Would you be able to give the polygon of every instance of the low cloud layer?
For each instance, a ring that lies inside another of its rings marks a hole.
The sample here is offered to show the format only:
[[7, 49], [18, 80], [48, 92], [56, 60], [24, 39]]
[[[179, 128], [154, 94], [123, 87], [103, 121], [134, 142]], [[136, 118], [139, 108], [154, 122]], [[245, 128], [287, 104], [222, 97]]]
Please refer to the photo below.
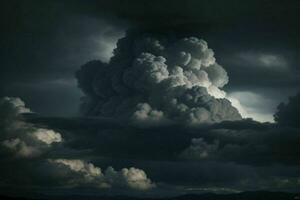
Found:
[[35, 157], [40, 155], [46, 151], [55, 143], [60, 143], [62, 140], [61, 134], [51, 130], [36, 127], [23, 121], [21, 115], [25, 113], [30, 113], [30, 109], [26, 108], [24, 103], [21, 99], [17, 98], [4, 97], [0, 100], [1, 120], [0, 128], [1, 132], [1, 137], [0, 135], [2, 149], [3, 148], [12, 154], [12, 156], [21, 157]]
[[[70, 159], [61, 157], [62, 152], [71, 152], [72, 150], [64, 146], [64, 139], [62, 134], [47, 128], [42, 128], [26, 121], [24, 117], [33, 115], [20, 98], [5, 97], [0, 99], [0, 154], [1, 156], [0, 163], [3, 169], [0, 173], [0, 175], [3, 186], [11, 186], [15, 187], [27, 184], [27, 187], [42, 186], [46, 187], [57, 186], [64, 188], [70, 188], [88, 186], [94, 188], [106, 189], [113, 188], [139, 190], [148, 190], [154, 188], [155, 184], [149, 179], [144, 171], [135, 167], [128, 168], [124, 168], [119, 171], [114, 170], [114, 168], [108, 167], [103, 174], [100, 168], [93, 165], [93, 164], [80, 159]], [[11, 173], [17, 171], [16, 175]], [[24, 176], [26, 173], [26, 179]]]
[[[173, 38], [157, 37], [150, 35], [139, 36], [129, 32], [127, 36], [119, 40], [113, 56], [108, 64], [98, 61], [92, 61], [82, 66], [80, 70], [76, 73], [78, 80], [79, 86], [85, 94], [81, 108], [82, 112], [88, 116], [93, 116], [112, 117], [120, 119], [133, 119], [135, 123], [144, 122], [154, 123], [164, 121], [180, 122], [191, 124], [219, 122], [225, 120], [237, 120], [241, 119], [242, 109], [237, 99], [227, 98], [226, 92], [222, 90], [222, 87], [227, 84], [228, 80], [227, 74], [223, 67], [217, 63], [212, 49], [208, 48], [207, 42], [201, 39], [194, 37], [189, 37], [178, 39]], [[237, 111], [240, 110], [241, 114]]]
[[135, 189], [140, 190], [147, 190], [155, 187], [155, 184], [153, 184], [144, 171], [136, 168], [132, 167], [128, 169], [124, 168], [119, 171], [114, 170], [114, 168], [108, 167], [103, 174], [101, 168], [99, 168], [90, 163], [85, 162], [81, 160], [59, 159], [55, 159], [53, 160], [49, 160], [49, 162], [57, 167], [57, 170], [62, 170], [67, 171], [69, 177], [68, 182], [68, 186], [81, 186], [86, 185], [98, 188], [111, 188], [111, 187]]
[[[275, 123], [261, 123], [251, 120], [228, 121], [198, 126], [186, 126], [180, 123], [163, 124], [163, 126], [152, 120], [156, 119], [161, 115], [143, 104], [139, 105], [145, 112], [134, 113], [140, 117], [146, 117], [149, 123], [155, 123], [155, 126], [142, 126], [138, 124], [129, 125], [117, 120], [113, 120], [106, 118], [81, 118], [77, 119], [55, 118], [45, 118], [34, 114], [26, 115], [20, 113], [29, 111], [21, 100], [13, 98], [3, 98], [1, 102], [1, 157], [0, 162], [2, 169], [0, 175], [5, 186], [24, 188], [24, 183], [29, 188], [37, 187], [50, 189], [54, 187], [64, 190], [77, 189], [81, 192], [86, 188], [92, 189], [96, 194], [105, 194], [112, 191], [118, 194], [126, 194], [137, 195], [145, 192], [149, 195], [169, 195], [189, 193], [191, 188], [198, 192], [209, 191], [216, 192], [254, 190], [263, 190], [298, 191], [300, 178], [299, 159], [300, 148], [299, 127], [295, 124]], [[297, 110], [292, 102], [298, 97], [294, 97], [284, 106], [294, 111], [289, 113], [290, 121], [296, 120]], [[281, 112], [286, 113], [281, 106]], [[151, 121], [149, 117], [155, 116]]]
[[180, 154], [180, 157], [187, 159], [195, 160], [199, 160], [209, 158], [215, 154], [219, 147], [219, 141], [215, 141], [211, 144], [207, 143], [203, 138], [193, 138], [191, 141], [191, 145]]

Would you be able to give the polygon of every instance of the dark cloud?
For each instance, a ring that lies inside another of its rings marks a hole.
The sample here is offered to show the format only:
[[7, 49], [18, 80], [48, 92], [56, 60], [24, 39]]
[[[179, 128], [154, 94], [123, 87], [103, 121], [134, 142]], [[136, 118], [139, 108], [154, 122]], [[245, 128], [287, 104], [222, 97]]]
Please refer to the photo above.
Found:
[[[67, 185], [72, 188], [86, 186], [99, 189], [122, 188], [133, 190], [140, 190], [147, 191], [157, 186], [148, 178], [146, 173], [142, 170], [134, 167], [124, 168], [118, 171], [109, 166], [103, 173], [100, 168], [87, 161], [80, 158], [73, 159], [61, 157], [60, 151], [72, 151], [65, 147], [63, 147], [64, 139], [60, 133], [48, 128], [43, 128], [25, 121], [22, 114], [30, 113], [30, 109], [26, 108], [24, 102], [18, 98], [5, 97], [0, 99], [0, 110], [1, 116], [0, 130], [1, 134], [0, 139], [0, 150], [1, 158], [0, 160], [1, 170], [0, 174], [1, 178], [1, 184], [4, 186], [29, 188], [42, 187], [40, 188], [58, 186], [63, 188]], [[18, 174], [13, 172], [18, 170]], [[23, 186], [25, 183], [26, 187]]]
[[226, 99], [226, 93], [221, 89], [228, 81], [228, 77], [226, 71], [216, 62], [213, 50], [209, 48], [207, 44], [204, 40], [193, 37], [179, 38], [179, 39], [164, 37], [160, 39], [154, 36], [148, 35], [144, 35], [139, 33], [130, 33], [125, 37], [119, 40], [113, 56], [108, 64], [97, 61], [92, 61], [86, 64], [76, 73], [78, 80], [79, 86], [85, 94], [81, 108], [83, 113], [88, 116], [92, 116], [113, 117], [121, 119], [131, 118], [134, 123], [148, 123], [152, 124], [163, 123], [169, 123], [173, 121], [179, 121], [192, 124], [218, 122], [224, 120], [233, 120], [242, 119], [237, 110], [230, 104], [235, 102], [230, 99]]
[[[182, 191], [178, 187], [203, 189], [208, 188], [223, 188], [239, 190], [260, 189], [271, 190], [296, 191], [299, 168], [298, 128], [282, 127], [267, 123], [263, 124], [249, 120], [230, 122], [224, 122], [210, 126], [190, 127], [179, 125], [174, 125], [144, 128], [132, 126], [124, 126], [115, 121], [100, 119], [83, 119], [78, 121], [50, 118], [44, 120], [40, 118], [31, 118], [31, 122], [47, 125], [62, 132], [66, 140], [64, 144], [68, 148], [76, 149], [82, 152], [79, 157], [88, 158], [98, 165], [103, 167], [112, 165], [119, 169], [128, 166], [135, 166], [146, 171], [148, 176], [157, 183], [157, 190], [169, 186], [168, 192], [175, 191]], [[73, 160], [75, 156], [79, 155], [73, 154]]]
[[[297, 191], [299, 176], [299, 128], [280, 124], [260, 123], [250, 119], [238, 121], [226, 121], [209, 125], [200, 125], [192, 127], [181, 124], [172, 124], [143, 127], [134, 124], [130, 125], [114, 119], [104, 118], [45, 118], [33, 113], [23, 113], [29, 111], [21, 100], [16, 98], [3, 98], [1, 102], [1, 156], [1, 174], [3, 187], [19, 187], [25, 189], [22, 185], [26, 183], [26, 188], [37, 187], [47, 189], [55, 187], [64, 190], [68, 190], [65, 185], [83, 191], [80, 187], [93, 189], [96, 194], [106, 194], [108, 190], [121, 194], [125, 189], [127, 194], [138, 195], [140, 191], [146, 190], [148, 194], [172, 195], [176, 194], [189, 193], [191, 188], [198, 192], [209, 191], [226, 192], [250, 190], [264, 190]], [[23, 174], [27, 174], [25, 180]], [[14, 174], [15, 169], [19, 172]]]
[[279, 104], [277, 108], [278, 108], [278, 111], [274, 114], [275, 121], [282, 125], [285, 125], [295, 127], [299, 127], [299, 117], [298, 115], [300, 111], [300, 105], [299, 107], [300, 97], [300, 93], [299, 93], [295, 96], [290, 97], [288, 102], [286, 104], [284, 103]]
[[[144, 0], [140, 1], [136, 0], [132, 1], [128, 0], [125, 1], [117, 0], [109, 2], [103, 1], [91, 1], [87, 4], [81, 1], [75, 1], [75, 10], [80, 13], [87, 13], [91, 15], [101, 16], [108, 13], [146, 28], [157, 27], [160, 29], [173, 27], [177, 31], [186, 31], [190, 32], [200, 30], [195, 26], [200, 24], [208, 26], [205, 27], [211, 27], [215, 26], [219, 28], [223, 26], [233, 26], [237, 24], [247, 23], [251, 25], [263, 25], [267, 22], [269, 22], [271, 26], [276, 25], [288, 27], [289, 25], [297, 23], [297, 7], [300, 3], [296, 1], [292, 1], [288, 4], [283, 4], [279, 1], [246, 1], [242, 3], [238, 1], [234, 0], [225, 3], [221, 3], [216, 0], [210, 1], [206, 0], [196, 1], [184, 1], [176, 0], [171, 3], [167, 0], [151, 3]], [[296, 27], [289, 26], [291, 29], [296, 28]]]

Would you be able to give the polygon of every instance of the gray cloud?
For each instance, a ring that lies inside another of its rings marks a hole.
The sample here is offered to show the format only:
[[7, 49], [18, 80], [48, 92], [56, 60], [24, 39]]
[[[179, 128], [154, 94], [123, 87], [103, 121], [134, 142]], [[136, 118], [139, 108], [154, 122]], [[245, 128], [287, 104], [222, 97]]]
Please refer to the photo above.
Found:
[[295, 127], [299, 127], [299, 115], [298, 117], [300, 110], [299, 102], [300, 100], [300, 93], [296, 94], [298, 95], [292, 96], [290, 97], [288, 102], [286, 103], [282, 103], [278, 105], [278, 109], [274, 116], [275, 119], [279, 124], [284, 125]]
[[[168, 124], [154, 126], [124, 125], [121, 121], [102, 118], [82, 118], [76, 119], [54, 118], [44, 118], [34, 114], [21, 116], [17, 113], [12, 119], [18, 119], [19, 123], [30, 125], [33, 131], [18, 140], [10, 140], [9, 146], [16, 146], [19, 150], [27, 148], [19, 141], [24, 141], [29, 146], [38, 149], [41, 153], [31, 156], [15, 156], [12, 160], [8, 155], [12, 155], [5, 146], [1, 146], [1, 155], [5, 155], [0, 160], [2, 168], [0, 175], [6, 184], [21, 187], [24, 182], [22, 173], [27, 173], [28, 187], [38, 186], [42, 188], [51, 188], [55, 186], [64, 190], [72, 188], [91, 188], [98, 194], [104, 194], [108, 191], [126, 191], [133, 195], [137, 191], [146, 191], [150, 194], [162, 193], [167, 194], [176, 194], [190, 192], [190, 187], [199, 191], [228, 191], [259, 190], [264, 189], [269, 190], [296, 191], [299, 168], [299, 145], [298, 128], [266, 123], [261, 123], [250, 120], [232, 121], [196, 126], [185, 126], [181, 124]], [[29, 111], [19, 99], [17, 103], [6, 104], [17, 110]], [[147, 115], [156, 119], [159, 113], [146, 112]], [[38, 138], [35, 134], [41, 126], [44, 131]], [[60, 138], [51, 132], [57, 133], [59, 129]], [[33, 143], [28, 143], [27, 137], [30, 137]], [[21, 172], [12, 175], [12, 170]], [[1, 141], [6, 140], [10, 137], [3, 137]], [[3, 110], [9, 106], [2, 106]], [[139, 113], [142, 117], [146, 113]], [[9, 135], [14, 132], [5, 132]], [[30, 150], [21, 150], [26, 153]], [[146, 106], [145, 111], [150, 110]], [[131, 168], [125, 166], [136, 166]]]
[[215, 141], [211, 144], [209, 144], [201, 138], [193, 138], [191, 141], [191, 145], [180, 154], [180, 158], [181, 157], [185, 159], [198, 160], [209, 158], [214, 155], [217, 151], [219, 147], [219, 141], [217, 140]]
[[84, 114], [91, 116], [96, 116], [115, 117], [121, 119], [132, 118], [135, 122], [152, 121], [179, 121], [190, 124], [218, 122], [224, 120], [234, 120], [241, 119], [239, 112], [231, 104], [239, 105], [237, 101], [230, 98], [226, 99], [226, 93], [221, 89], [228, 81], [228, 77], [226, 71], [216, 62], [213, 51], [209, 49], [205, 41], [197, 38], [192, 37], [180, 39], [173, 41], [167, 38], [159, 39], [153, 36], [138, 36], [130, 34], [118, 42], [118, 47], [114, 50], [115, 54], [108, 65], [99, 61], [93, 61], [86, 64], [76, 73], [80, 88], [86, 93], [81, 107]]
[[187, 148], [181, 152], [181, 158], [192, 160], [200, 160], [204, 159], [229, 161], [242, 164], [253, 165], [267, 165], [279, 163], [289, 165], [299, 165], [299, 160], [296, 155], [300, 150], [297, 146], [299, 139], [297, 132], [300, 130], [291, 128], [281, 128], [276, 126], [261, 130], [251, 130], [247, 129], [239, 130], [222, 129], [216, 130], [210, 130], [208, 134], [202, 135], [203, 140], [197, 141], [200, 139], [192, 139], [190, 145], [186, 147]]
[[41, 121], [36, 121], [36, 123], [50, 124], [60, 130], [64, 130], [68, 132], [68, 138], [73, 138], [65, 142], [65, 146], [82, 151], [86, 157], [95, 156], [99, 156], [123, 159], [127, 158], [140, 160], [155, 160], [182, 161], [182, 159], [193, 161], [206, 160], [212, 161], [231, 162], [253, 166], [280, 164], [289, 165], [298, 165], [300, 161], [298, 157], [299, 150], [299, 139], [298, 135], [299, 129], [296, 127], [285, 127], [275, 124], [265, 123], [261, 123], [250, 120], [217, 123], [209, 126], [203, 126], [187, 127], [183, 125], [170, 124], [161, 126], [122, 125], [119, 121], [110, 121], [106, 119], [89, 119], [77, 121], [73, 121], [57, 120], [49, 118]]

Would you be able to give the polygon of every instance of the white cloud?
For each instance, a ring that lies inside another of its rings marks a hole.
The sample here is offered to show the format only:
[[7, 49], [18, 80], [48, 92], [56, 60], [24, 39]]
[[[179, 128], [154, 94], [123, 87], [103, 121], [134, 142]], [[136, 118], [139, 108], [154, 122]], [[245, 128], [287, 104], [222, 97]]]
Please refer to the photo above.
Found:
[[111, 184], [116, 186], [117, 187], [124, 187], [124, 186], [132, 189], [143, 190], [147, 190], [155, 187], [155, 184], [150, 181], [152, 180], [149, 179], [144, 171], [140, 169], [132, 167], [128, 168], [124, 168], [119, 171], [115, 171], [112, 167], [108, 167], [106, 171], [105, 172], [105, 177], [107, 181]]
[[28, 112], [30, 112], [30, 109], [26, 108], [24, 102], [19, 98], [8, 97], [0, 98], [0, 130], [1, 134], [0, 137], [0, 143], [3, 147], [8, 149], [14, 156], [19, 157], [35, 157], [40, 155], [51, 147], [52, 143], [58, 143], [62, 141], [61, 134], [49, 129], [40, 128], [36, 127], [32, 124], [28, 123], [24, 121], [21, 114]]
[[[103, 174], [101, 168], [95, 166], [91, 163], [86, 162], [82, 160], [60, 159], [53, 159], [48, 162], [59, 167], [63, 167], [68, 169], [74, 173], [74, 174], [68, 177], [68, 182], [74, 184], [75, 186], [80, 185], [87, 184], [92, 185], [96, 187], [103, 188], [124, 188], [138, 190], [147, 190], [155, 187], [155, 184], [151, 182], [151, 181], [143, 170], [131, 167], [132, 168], [124, 168], [119, 171], [114, 170], [114, 168], [110, 167], [107, 168]], [[65, 178], [64, 176], [60, 178]]]
[[62, 140], [62, 138], [60, 134], [55, 132], [55, 131], [47, 129], [38, 128], [34, 133], [33, 131], [33, 135], [39, 140], [49, 145], [56, 142], [61, 142]]

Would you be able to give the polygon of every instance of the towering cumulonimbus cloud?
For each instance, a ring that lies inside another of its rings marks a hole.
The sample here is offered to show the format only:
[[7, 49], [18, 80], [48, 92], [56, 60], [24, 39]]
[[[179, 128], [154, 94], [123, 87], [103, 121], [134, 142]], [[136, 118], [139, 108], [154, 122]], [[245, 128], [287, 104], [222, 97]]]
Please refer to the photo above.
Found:
[[208, 48], [207, 44], [204, 40], [193, 37], [188, 37], [179, 39], [160, 37], [156, 37], [149, 35], [136, 36], [135, 34], [128, 34], [127, 36], [119, 40], [113, 56], [108, 64], [100, 61], [92, 61], [85, 64], [81, 68], [76, 74], [79, 86], [85, 94], [81, 106], [81, 110], [85, 115], [92, 116], [114, 117], [120, 119], [132, 119], [134, 122], [148, 124], [157, 124], [169, 122], [177, 122], [191, 124], [219, 122], [225, 120], [237, 120], [241, 119], [241, 115], [236, 107], [238, 107], [238, 101], [229, 98], [227, 99], [226, 93], [221, 88], [228, 83], [228, 77], [226, 72], [222, 66], [217, 63], [212, 49]]

